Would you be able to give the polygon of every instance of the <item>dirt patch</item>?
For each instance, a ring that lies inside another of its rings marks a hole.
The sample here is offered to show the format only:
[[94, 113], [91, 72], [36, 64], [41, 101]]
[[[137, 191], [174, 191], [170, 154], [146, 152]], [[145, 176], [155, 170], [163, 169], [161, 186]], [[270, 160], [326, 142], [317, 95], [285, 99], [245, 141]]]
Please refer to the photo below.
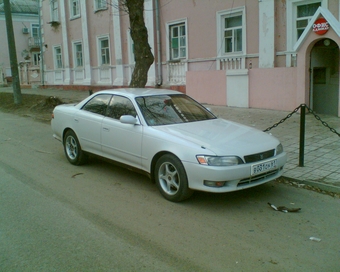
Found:
[[13, 93], [0, 93], [0, 110], [4, 112], [15, 114], [23, 116], [31, 117], [39, 121], [46, 122], [50, 122], [52, 113], [55, 106], [66, 103], [57, 97], [53, 96], [45, 97], [47, 96], [27, 94], [22, 94], [22, 104], [18, 105], [14, 103]]

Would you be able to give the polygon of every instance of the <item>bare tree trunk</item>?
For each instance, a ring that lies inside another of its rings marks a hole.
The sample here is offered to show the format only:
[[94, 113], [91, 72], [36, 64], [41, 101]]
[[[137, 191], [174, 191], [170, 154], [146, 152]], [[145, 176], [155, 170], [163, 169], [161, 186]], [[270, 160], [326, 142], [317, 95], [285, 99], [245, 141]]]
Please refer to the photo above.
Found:
[[144, 19], [144, 0], [124, 0], [123, 3], [128, 9], [130, 24], [130, 31], [134, 46], [135, 66], [130, 84], [130, 87], [144, 88], [147, 82], [148, 75], [148, 71], [154, 60], [148, 40], [148, 34]]
[[14, 103], [17, 104], [21, 104], [22, 102], [22, 98], [20, 84], [18, 66], [15, 41], [14, 34], [12, 19], [11, 8], [10, 4], [11, 5], [9, 0], [4, 0], [4, 7], [6, 23], [7, 34], [10, 59], [10, 63], [12, 75], [13, 91], [14, 99]]

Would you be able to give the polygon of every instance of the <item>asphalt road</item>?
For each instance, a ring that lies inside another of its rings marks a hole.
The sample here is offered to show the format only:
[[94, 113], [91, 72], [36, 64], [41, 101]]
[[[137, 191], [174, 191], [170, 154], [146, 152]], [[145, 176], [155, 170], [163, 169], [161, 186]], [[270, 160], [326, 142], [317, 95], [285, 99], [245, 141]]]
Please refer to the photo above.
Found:
[[[178, 204], [169, 202], [162, 198], [155, 186], [146, 177], [93, 157], [87, 165], [79, 167], [70, 165], [64, 156], [61, 143], [53, 139], [50, 126], [30, 119], [0, 112], [0, 271], [339, 271], [340, 263], [340, 228], [340, 199], [274, 182], [248, 190], [218, 195], [198, 192], [188, 201]], [[272, 210], [267, 203], [302, 209], [297, 213], [283, 213]], [[316, 237], [322, 241], [313, 241], [309, 237]]]

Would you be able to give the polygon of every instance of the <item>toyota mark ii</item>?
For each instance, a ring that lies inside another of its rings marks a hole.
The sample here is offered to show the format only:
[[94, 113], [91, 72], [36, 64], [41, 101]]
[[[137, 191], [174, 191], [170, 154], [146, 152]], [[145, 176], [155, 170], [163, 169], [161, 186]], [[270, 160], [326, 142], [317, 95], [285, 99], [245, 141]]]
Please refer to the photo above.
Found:
[[162, 89], [130, 89], [126, 88], [96, 92], [78, 104], [71, 104], [60, 105], [54, 108], [51, 123], [54, 137], [62, 142], [66, 157], [71, 164], [80, 165], [86, 162], [89, 154], [94, 154], [129, 166], [147, 173], [156, 184], [161, 194], [168, 200], [176, 202], [184, 200], [191, 196], [194, 190], [219, 193], [234, 191], [248, 188], [268, 182], [281, 176], [286, 159], [286, 154], [278, 139], [257, 129], [223, 119], [218, 118], [210, 111], [190, 97], [179, 92]]

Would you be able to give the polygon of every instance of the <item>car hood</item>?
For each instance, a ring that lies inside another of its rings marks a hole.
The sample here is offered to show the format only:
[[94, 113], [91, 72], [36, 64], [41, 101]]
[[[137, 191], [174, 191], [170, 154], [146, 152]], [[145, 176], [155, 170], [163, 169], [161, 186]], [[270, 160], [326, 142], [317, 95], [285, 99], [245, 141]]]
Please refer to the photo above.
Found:
[[161, 126], [154, 127], [154, 129], [161, 131], [169, 135], [171, 135], [178, 139], [199, 145], [201, 148], [209, 150], [217, 155], [237, 155], [242, 156], [246, 154], [253, 154], [276, 148], [279, 143], [279, 141], [274, 137], [257, 129], [233, 122], [222, 119], [214, 119], [212, 120], [201, 121], [195, 122]]

